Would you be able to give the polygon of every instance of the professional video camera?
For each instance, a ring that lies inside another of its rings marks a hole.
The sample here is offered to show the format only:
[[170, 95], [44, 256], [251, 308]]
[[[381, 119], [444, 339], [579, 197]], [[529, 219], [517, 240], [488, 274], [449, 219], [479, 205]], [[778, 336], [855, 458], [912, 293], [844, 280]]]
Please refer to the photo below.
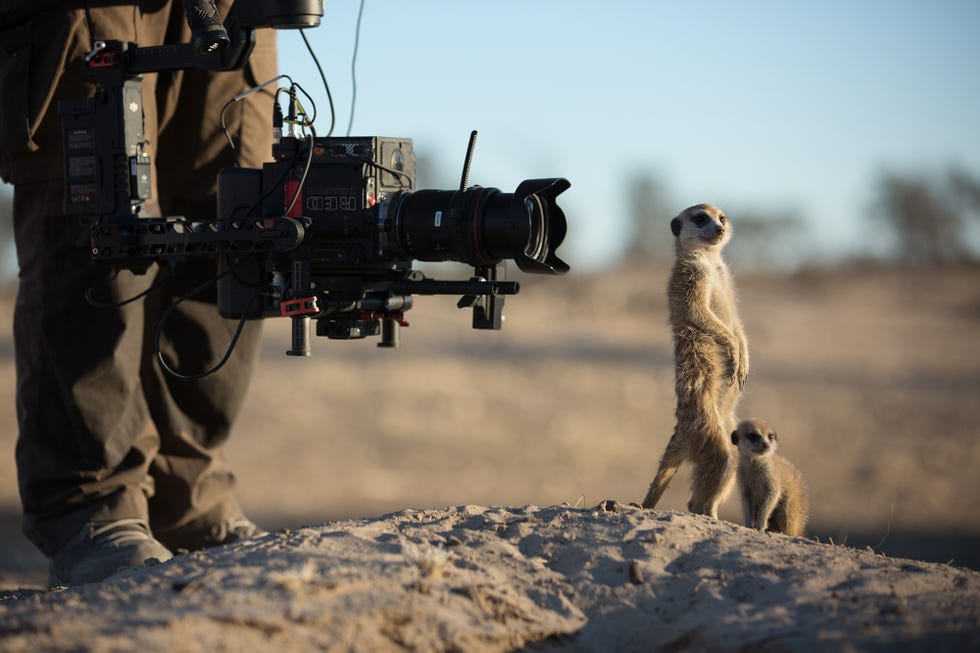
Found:
[[[64, 133], [66, 191], [65, 212], [92, 223], [92, 258], [141, 273], [154, 261], [169, 263], [194, 255], [218, 258], [218, 309], [223, 316], [244, 319], [283, 315], [293, 320], [292, 355], [310, 355], [311, 320], [316, 322], [316, 334], [342, 340], [381, 334], [380, 346], [398, 346], [398, 330], [415, 294], [462, 295], [458, 306], [473, 308], [473, 328], [500, 329], [504, 295], [518, 293], [518, 283], [504, 280], [505, 259], [513, 259], [524, 272], [562, 275], [570, 269], [554, 252], [565, 237], [566, 222], [555, 198], [571, 184], [562, 178], [523, 181], [513, 194], [467, 184], [476, 132], [471, 137], [458, 190], [415, 190], [415, 161], [411, 139], [380, 137], [320, 137], [297, 116], [296, 88], [289, 89], [289, 113], [284, 117], [277, 100], [271, 127], [274, 131], [273, 160], [259, 169], [229, 168], [219, 173], [217, 217], [150, 217], [140, 214], [150, 191], [150, 160], [144, 149], [141, 73], [191, 68], [228, 71], [244, 65], [254, 45], [254, 29], [316, 27], [322, 16], [321, 0], [263, 0], [235, 3], [223, 21], [212, 0], [184, 0], [194, 43], [151, 47], [115, 41], [99, 42], [86, 59], [85, 73], [100, 89], [94, 97], [60, 103]], [[460, 261], [476, 268], [471, 279], [455, 281], [430, 280], [412, 266], [414, 261]], [[299, 124], [309, 128], [309, 135], [300, 134]]]

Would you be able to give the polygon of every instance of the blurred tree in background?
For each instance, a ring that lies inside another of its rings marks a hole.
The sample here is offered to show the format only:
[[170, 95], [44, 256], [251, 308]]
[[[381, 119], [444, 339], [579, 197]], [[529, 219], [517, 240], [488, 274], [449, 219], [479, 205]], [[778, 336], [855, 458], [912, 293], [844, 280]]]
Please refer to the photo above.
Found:
[[669, 229], [669, 220], [679, 212], [669, 197], [664, 184], [657, 176], [648, 171], [637, 171], [629, 178], [626, 185], [628, 218], [627, 237], [625, 248], [625, 258], [629, 261], [651, 261], [659, 262], [669, 260], [673, 257], [673, 241]]
[[735, 206], [732, 211], [725, 211], [731, 218], [735, 236], [725, 250], [726, 259], [734, 266], [744, 269], [763, 270], [784, 270], [808, 262], [806, 253], [800, 250], [801, 239], [798, 235], [806, 230], [805, 220], [791, 209], [757, 209]]
[[980, 179], [974, 178], [965, 170], [954, 166], [949, 170], [948, 175], [949, 184], [954, 194], [954, 201], [958, 201], [958, 208], [965, 213], [972, 214], [974, 218], [980, 219]]
[[971, 247], [967, 233], [968, 224], [966, 218], [970, 213], [980, 215], [980, 182], [962, 169], [953, 168], [944, 175], [933, 178], [927, 176], [887, 172], [880, 175], [877, 184], [872, 213], [872, 218], [888, 227], [895, 242], [895, 251], [891, 254], [896, 263], [906, 265], [939, 265], [956, 263], [975, 259], [975, 253]]

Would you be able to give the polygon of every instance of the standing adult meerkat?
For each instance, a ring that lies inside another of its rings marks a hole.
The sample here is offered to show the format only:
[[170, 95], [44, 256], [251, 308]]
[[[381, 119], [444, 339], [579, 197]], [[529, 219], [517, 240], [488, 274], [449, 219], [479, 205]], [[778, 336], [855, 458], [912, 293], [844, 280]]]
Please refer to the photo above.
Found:
[[735, 451], [728, 438], [736, 423], [735, 408], [749, 370], [748, 345], [736, 309], [734, 288], [730, 272], [720, 253], [733, 234], [726, 214], [714, 205], [700, 204], [685, 210], [670, 222], [675, 238], [676, 257], [668, 285], [669, 310], [675, 357], [676, 425], [643, 503], [646, 508], [654, 508], [682, 462], [688, 461], [693, 464], [692, 495], [687, 507], [690, 511], [716, 517], [718, 505], [729, 495], [735, 478]]
[[776, 452], [778, 437], [767, 421], [760, 419], [750, 419], [741, 422], [731, 434], [732, 443], [737, 446], [739, 454], [738, 470], [737, 474], [746, 526], [760, 530], [778, 532], [793, 536], [803, 536], [809, 514], [809, 500], [806, 487], [801, 474], [789, 461]]

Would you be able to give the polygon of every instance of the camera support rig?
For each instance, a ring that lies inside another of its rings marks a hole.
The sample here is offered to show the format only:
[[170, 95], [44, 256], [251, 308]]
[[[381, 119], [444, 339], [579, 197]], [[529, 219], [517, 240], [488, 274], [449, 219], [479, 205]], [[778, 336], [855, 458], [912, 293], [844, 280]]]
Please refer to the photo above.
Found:
[[[218, 309], [224, 317], [246, 319], [280, 316], [292, 319], [291, 355], [310, 356], [311, 321], [316, 319], [316, 333], [336, 340], [381, 335], [380, 347], [396, 347], [413, 295], [461, 295], [458, 306], [473, 309], [473, 329], [500, 329], [504, 296], [519, 292], [519, 284], [505, 280], [504, 258], [514, 258], [523, 271], [563, 275], [569, 268], [554, 252], [565, 236], [565, 218], [554, 198], [570, 186], [563, 178], [524, 181], [513, 194], [467, 185], [476, 132], [471, 135], [459, 191], [415, 190], [412, 140], [377, 137], [305, 138], [290, 134], [279, 138], [273, 147], [273, 160], [259, 169], [227, 168], [218, 175], [217, 217], [147, 217], [145, 203], [150, 196], [150, 159], [144, 147], [141, 74], [188, 68], [227, 70], [243, 67], [255, 44], [254, 29], [312, 27], [319, 24], [323, 9], [319, 0], [264, 0], [235, 3], [223, 23], [212, 0], [184, 0], [195, 43], [146, 47], [118, 41], [100, 41], [85, 60], [85, 75], [98, 89], [94, 97], [60, 102], [65, 154], [65, 213], [91, 225], [92, 259], [144, 274], [153, 262], [170, 265], [191, 256], [210, 256], [218, 259]], [[457, 281], [432, 280], [412, 268], [412, 260], [465, 262], [474, 266], [473, 278]]]

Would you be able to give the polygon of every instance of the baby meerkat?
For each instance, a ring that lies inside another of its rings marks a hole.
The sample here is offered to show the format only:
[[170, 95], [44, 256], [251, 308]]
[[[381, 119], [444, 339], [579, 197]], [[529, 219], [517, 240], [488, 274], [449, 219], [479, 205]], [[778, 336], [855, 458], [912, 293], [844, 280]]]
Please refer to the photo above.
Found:
[[732, 443], [737, 446], [739, 451], [738, 478], [746, 526], [795, 536], [803, 536], [809, 513], [809, 501], [806, 487], [801, 474], [787, 459], [776, 453], [778, 437], [769, 424], [763, 419], [750, 419], [741, 422], [731, 434]]
[[654, 508], [682, 462], [692, 462], [692, 496], [688, 505], [689, 511], [716, 517], [718, 505], [728, 496], [735, 479], [735, 451], [729, 442], [729, 434], [736, 424], [735, 408], [749, 370], [748, 346], [736, 309], [734, 288], [730, 272], [720, 253], [733, 233], [727, 216], [716, 206], [701, 203], [685, 210], [670, 222], [675, 238], [676, 257], [668, 285], [668, 301], [675, 356], [676, 425], [642, 505], [646, 508]]

